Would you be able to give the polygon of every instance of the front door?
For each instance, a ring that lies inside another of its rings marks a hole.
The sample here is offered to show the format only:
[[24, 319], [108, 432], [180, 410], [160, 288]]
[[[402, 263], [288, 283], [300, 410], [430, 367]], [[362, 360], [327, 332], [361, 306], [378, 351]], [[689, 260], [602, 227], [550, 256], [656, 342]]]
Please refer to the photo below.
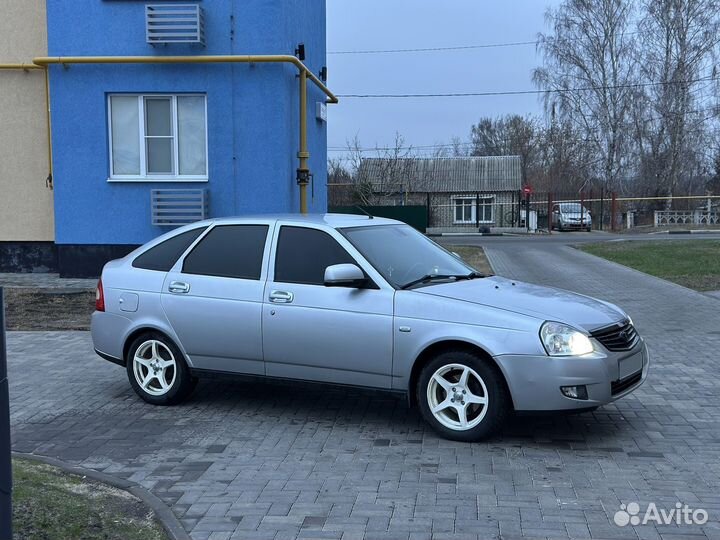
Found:
[[274, 272], [267, 282], [263, 307], [263, 344], [267, 375], [273, 376], [385, 388], [391, 388], [392, 360], [393, 289], [378, 287], [371, 280], [366, 288], [330, 287], [324, 286], [324, 273], [327, 266], [344, 263], [355, 264], [366, 270], [341, 244], [347, 242], [320, 228], [284, 225], [276, 232], [276, 247], [274, 251]]
[[259, 375], [264, 374], [262, 347], [262, 303], [265, 273], [263, 267], [269, 229], [269, 224], [249, 224], [245, 225], [219, 225], [210, 230], [174, 269], [167, 275], [161, 296], [162, 306], [194, 368]]

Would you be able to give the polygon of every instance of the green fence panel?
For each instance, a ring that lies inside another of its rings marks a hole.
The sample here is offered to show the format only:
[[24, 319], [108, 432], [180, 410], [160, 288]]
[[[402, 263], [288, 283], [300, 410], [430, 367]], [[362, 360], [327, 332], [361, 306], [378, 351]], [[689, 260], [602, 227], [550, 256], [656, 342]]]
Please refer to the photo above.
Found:
[[428, 216], [427, 207], [423, 205], [407, 205], [405, 206], [329, 206], [329, 212], [333, 213], [356, 214], [362, 215], [366, 212], [374, 216], [398, 220], [410, 225], [424, 234], [428, 226]]

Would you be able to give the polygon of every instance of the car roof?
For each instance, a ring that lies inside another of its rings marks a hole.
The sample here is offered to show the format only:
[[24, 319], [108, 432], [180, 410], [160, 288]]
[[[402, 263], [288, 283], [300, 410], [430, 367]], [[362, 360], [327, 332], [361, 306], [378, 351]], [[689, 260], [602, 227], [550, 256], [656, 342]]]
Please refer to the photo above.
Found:
[[285, 214], [263, 214], [216, 218], [208, 220], [202, 223], [226, 224], [245, 223], [256, 221], [281, 221], [287, 223], [308, 224], [325, 225], [334, 228], [387, 225], [394, 224], [403, 224], [402, 222], [392, 219], [376, 217], [371, 218], [364, 215], [331, 213], [323, 214], [296, 214], [289, 213]]

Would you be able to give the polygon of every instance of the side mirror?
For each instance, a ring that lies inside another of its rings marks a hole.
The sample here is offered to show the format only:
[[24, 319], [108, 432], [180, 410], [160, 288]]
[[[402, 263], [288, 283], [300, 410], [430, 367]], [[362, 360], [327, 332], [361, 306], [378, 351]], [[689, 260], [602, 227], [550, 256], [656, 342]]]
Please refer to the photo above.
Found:
[[324, 284], [328, 287], [345, 287], [358, 288], [364, 285], [367, 280], [362, 270], [354, 264], [338, 264], [329, 266], [326, 268], [324, 276]]

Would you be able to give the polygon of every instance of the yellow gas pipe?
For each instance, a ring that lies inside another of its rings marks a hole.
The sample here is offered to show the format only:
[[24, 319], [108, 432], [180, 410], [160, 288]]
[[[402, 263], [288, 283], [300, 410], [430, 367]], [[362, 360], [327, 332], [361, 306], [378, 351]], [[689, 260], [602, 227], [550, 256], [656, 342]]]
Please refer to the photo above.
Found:
[[[46, 69], [48, 65], [55, 64], [69, 65], [74, 64], [194, 64], [217, 63], [290, 63], [298, 69], [300, 82], [300, 140], [298, 154], [299, 163], [298, 172], [298, 180], [300, 188], [300, 209], [301, 213], [307, 213], [307, 186], [310, 173], [308, 166], [308, 160], [310, 156], [307, 146], [307, 79], [311, 80], [328, 98], [327, 103], [338, 104], [338, 99], [315, 74], [310, 71], [297, 57], [290, 55], [208, 55], [204, 56], [84, 56], [62, 57], [35, 57], [32, 64], [0, 64], [0, 69]], [[51, 144], [50, 129], [50, 116], [49, 83], [46, 77], [46, 92], [48, 115], [48, 144]], [[52, 168], [51, 149], [49, 145], [49, 158], [50, 172], [49, 179], [52, 180]]]

